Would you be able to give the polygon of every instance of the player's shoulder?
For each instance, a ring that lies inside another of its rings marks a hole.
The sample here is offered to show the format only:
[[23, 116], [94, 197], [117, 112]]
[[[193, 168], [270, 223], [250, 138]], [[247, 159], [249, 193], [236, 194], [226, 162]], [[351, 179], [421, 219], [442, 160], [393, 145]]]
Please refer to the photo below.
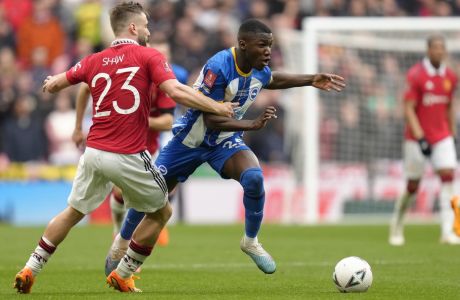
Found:
[[446, 76], [451, 79], [456, 81], [458, 79], [456, 74], [454, 70], [448, 67], [446, 67]]
[[272, 74], [271, 70], [269, 66], [265, 66], [262, 70], [253, 69], [253, 76], [261, 81], [264, 85], [269, 83], [269, 82], [271, 79]]
[[231, 49], [225, 49], [218, 52], [208, 59], [207, 63], [208, 67], [216, 69], [220, 69], [224, 71], [229, 68], [230, 64], [232, 63], [233, 57], [231, 51]]
[[163, 55], [157, 49], [149, 47], [141, 46], [137, 46], [136, 52], [141, 56], [148, 57], [157, 57], [155, 56], [163, 57]]
[[423, 75], [425, 71], [424, 70], [423, 63], [421, 62], [419, 62], [410, 67], [406, 73], [408, 79], [414, 79], [418, 78], [422, 73]]
[[265, 66], [263, 69], [259, 70], [257, 70], [257, 74], [258, 73], [264, 76], [271, 76], [271, 72], [272, 72], [270, 67], [269, 66]]

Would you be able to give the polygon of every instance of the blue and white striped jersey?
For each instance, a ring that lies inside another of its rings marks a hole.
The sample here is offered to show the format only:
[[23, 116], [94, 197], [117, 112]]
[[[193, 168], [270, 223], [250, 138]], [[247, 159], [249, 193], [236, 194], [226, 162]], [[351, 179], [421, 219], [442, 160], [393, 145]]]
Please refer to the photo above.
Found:
[[[269, 84], [271, 80], [271, 69], [267, 66], [262, 70], [253, 69], [248, 73], [243, 73], [236, 64], [235, 48], [230, 48], [219, 52], [209, 59], [202, 69], [193, 87], [200, 91], [205, 95], [217, 101], [225, 101], [238, 102], [239, 106], [235, 110], [235, 114], [234, 118], [240, 120], [251, 105], [262, 88]], [[220, 143], [224, 140], [234, 135], [242, 136], [242, 132], [224, 132], [207, 129], [204, 123], [202, 111], [193, 109], [189, 109], [184, 115], [177, 120], [173, 126], [173, 132], [176, 138], [180, 140], [184, 145], [194, 148], [201, 146], [214, 146]]]

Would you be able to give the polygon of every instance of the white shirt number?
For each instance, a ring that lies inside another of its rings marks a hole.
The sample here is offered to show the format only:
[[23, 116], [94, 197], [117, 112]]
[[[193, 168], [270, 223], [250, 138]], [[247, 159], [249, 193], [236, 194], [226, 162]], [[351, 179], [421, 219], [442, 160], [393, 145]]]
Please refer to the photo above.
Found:
[[[116, 74], [120, 74], [130, 72], [130, 74], [125, 81], [121, 88], [121, 89], [128, 90], [133, 93], [134, 99], [134, 105], [127, 109], [123, 109], [118, 106], [118, 102], [115, 100], [111, 103], [116, 111], [121, 114], [130, 114], [136, 111], [140, 104], [140, 95], [138, 90], [134, 86], [130, 85], [130, 82], [133, 78], [139, 69], [139, 67], [129, 67], [116, 70]], [[92, 79], [91, 86], [94, 88], [96, 85], [97, 81], [101, 78], [106, 80], [106, 85], [97, 102], [95, 108], [95, 113], [94, 117], [101, 117], [110, 115], [111, 111], [100, 111], [99, 109], [101, 104], [111, 87], [112, 81], [108, 73], [99, 73]]]

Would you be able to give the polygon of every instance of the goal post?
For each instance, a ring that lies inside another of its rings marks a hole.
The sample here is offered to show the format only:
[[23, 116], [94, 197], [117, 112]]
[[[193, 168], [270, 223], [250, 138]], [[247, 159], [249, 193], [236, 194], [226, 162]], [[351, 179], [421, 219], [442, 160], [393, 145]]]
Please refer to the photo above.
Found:
[[[321, 72], [336, 73], [345, 77], [347, 86], [342, 93], [321, 92], [313, 88], [299, 89], [296, 96], [300, 103], [286, 105], [288, 120], [302, 121], [287, 128], [288, 141], [297, 141], [292, 147], [295, 172], [303, 191], [301, 216], [291, 218], [295, 223], [314, 224], [323, 221], [339, 221], [346, 201], [350, 199], [378, 201], [394, 200], [403, 189], [402, 158], [403, 121], [401, 99], [405, 84], [405, 75], [410, 66], [423, 58], [426, 52], [426, 39], [430, 34], [439, 33], [445, 35], [449, 58], [448, 65], [454, 70], [459, 66], [460, 46], [460, 18], [342, 18], [314, 17], [303, 19], [303, 32], [278, 33], [280, 45], [287, 70], [310, 74]], [[425, 210], [431, 203], [437, 188], [434, 179], [427, 181], [428, 198]]]

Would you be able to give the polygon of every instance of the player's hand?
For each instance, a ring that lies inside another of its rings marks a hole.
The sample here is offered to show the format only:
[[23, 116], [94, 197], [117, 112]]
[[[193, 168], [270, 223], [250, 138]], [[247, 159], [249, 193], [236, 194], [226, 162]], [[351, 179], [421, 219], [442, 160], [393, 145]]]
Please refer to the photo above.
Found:
[[233, 118], [234, 114], [234, 108], [238, 107], [239, 105], [239, 103], [235, 102], [222, 102], [220, 106], [219, 104], [219, 110], [218, 115], [224, 116], [226, 117]]
[[47, 76], [43, 83], [42, 90], [44, 92], [48, 92], [52, 93], [50, 87], [54, 84], [55, 78], [56, 80], [55, 76]]
[[272, 118], [276, 119], [277, 118], [276, 113], [276, 108], [273, 106], [270, 106], [266, 107], [264, 112], [259, 115], [254, 121], [253, 119], [253, 124], [252, 129], [254, 130], [258, 130], [262, 128], [267, 124], [268, 120], [272, 119]]
[[72, 140], [75, 144], [78, 148], [79, 147], [83, 144], [84, 138], [84, 137], [83, 133], [81, 129], [74, 129], [72, 136]]
[[344, 78], [340, 76], [335, 74], [323, 73], [319, 73], [314, 76], [312, 86], [322, 90], [329, 91], [334, 90], [339, 92], [346, 86]]
[[432, 151], [431, 145], [429, 144], [425, 138], [422, 138], [417, 141], [424, 156], [429, 157], [431, 155]]

